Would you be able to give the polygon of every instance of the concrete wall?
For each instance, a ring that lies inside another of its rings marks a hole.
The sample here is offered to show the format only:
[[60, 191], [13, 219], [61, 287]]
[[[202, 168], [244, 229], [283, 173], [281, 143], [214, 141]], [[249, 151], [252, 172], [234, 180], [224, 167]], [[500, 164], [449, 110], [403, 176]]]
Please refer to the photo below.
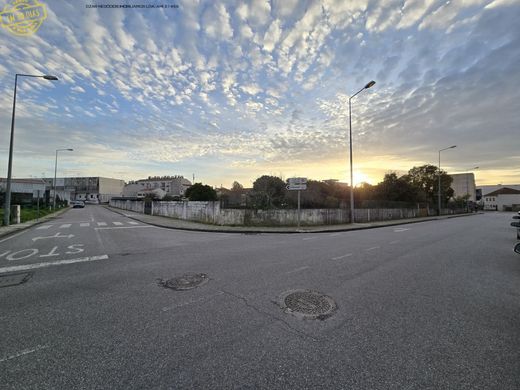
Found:
[[110, 206], [125, 210], [133, 211], [135, 212], [144, 213], [144, 201], [119, 200], [110, 199], [111, 200], [109, 202]]
[[[153, 201], [152, 214], [180, 219], [220, 225], [271, 226], [293, 226], [298, 224], [298, 211], [293, 209], [282, 210], [221, 209], [219, 202], [158, 201]], [[420, 209], [355, 209], [356, 223], [422, 217], [436, 214], [435, 210]], [[350, 222], [350, 211], [345, 209], [301, 209], [301, 226], [342, 224]], [[119, 208], [144, 213], [144, 202], [129, 200], [111, 200], [109, 205]], [[442, 214], [452, 214], [463, 211], [445, 209]]]

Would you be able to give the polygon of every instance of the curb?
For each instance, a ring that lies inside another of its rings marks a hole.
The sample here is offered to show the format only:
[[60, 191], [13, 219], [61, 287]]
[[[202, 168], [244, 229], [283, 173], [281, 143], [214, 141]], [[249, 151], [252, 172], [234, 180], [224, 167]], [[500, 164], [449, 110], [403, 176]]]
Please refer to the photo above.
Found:
[[7, 232], [0, 232], [0, 238], [6, 237], [23, 231], [28, 229], [36, 225], [38, 225], [53, 219], [67, 212], [71, 208], [67, 207], [54, 213], [43, 217], [36, 220], [32, 220], [19, 224], [9, 226], [14, 226], [19, 225], [16, 227], [12, 230]]
[[[331, 233], [363, 230], [379, 228], [401, 225], [418, 223], [439, 220], [464, 217], [483, 214], [484, 213], [476, 213], [460, 214], [444, 216], [437, 216], [426, 219], [418, 220], [410, 220], [404, 221], [395, 220], [392, 222], [385, 224], [369, 226], [356, 226], [345, 228], [313, 230], [301, 230], [277, 231], [255, 230], [237, 230], [219, 229], [195, 228], [185, 227], [167, 226], [151, 222], [146, 222], [141, 219], [135, 217], [124, 213], [126, 210], [116, 209], [109, 206], [103, 206], [107, 209], [115, 213], [136, 221], [152, 226], [175, 230], [216, 233], [252, 234], [294, 234], [317, 233]], [[155, 216], [159, 218], [163, 216]]]

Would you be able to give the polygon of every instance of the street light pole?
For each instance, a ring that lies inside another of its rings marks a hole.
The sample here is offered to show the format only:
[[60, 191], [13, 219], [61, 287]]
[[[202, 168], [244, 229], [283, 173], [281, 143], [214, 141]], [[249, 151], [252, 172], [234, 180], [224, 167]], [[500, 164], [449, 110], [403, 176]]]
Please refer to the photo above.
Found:
[[10, 223], [11, 192], [12, 170], [13, 149], [14, 141], [14, 137], [15, 115], [16, 104], [17, 82], [18, 76], [25, 77], [30, 77], [43, 78], [47, 80], [55, 81], [59, 79], [56, 76], [44, 75], [15, 74], [15, 81], [13, 101], [12, 119], [11, 123], [10, 144], [9, 149], [8, 168], [6, 186], [5, 196], [4, 203], [4, 209], [3, 224], [7, 227]]
[[452, 146], [442, 149], [438, 151], [439, 155], [439, 160], [438, 171], [439, 169], [438, 176], [438, 214], [440, 217], [441, 213], [441, 162], [440, 158], [441, 156], [441, 152], [448, 149], [456, 148], [456, 145], [452, 145]]
[[370, 81], [361, 89], [353, 95], [349, 97], [349, 134], [350, 156], [350, 222], [353, 223], [355, 222], [354, 203], [354, 193], [353, 172], [353, 163], [352, 140], [352, 123], [351, 104], [351, 100], [362, 91], [371, 87], [375, 84], [375, 81]]
[[57, 177], [56, 179], [57, 174], [57, 170], [58, 152], [61, 151], [73, 151], [73, 149], [69, 148], [65, 148], [67, 149], [56, 149], [55, 169], [55, 172], [53, 186], [53, 210], [55, 210], [56, 204], [56, 183]]

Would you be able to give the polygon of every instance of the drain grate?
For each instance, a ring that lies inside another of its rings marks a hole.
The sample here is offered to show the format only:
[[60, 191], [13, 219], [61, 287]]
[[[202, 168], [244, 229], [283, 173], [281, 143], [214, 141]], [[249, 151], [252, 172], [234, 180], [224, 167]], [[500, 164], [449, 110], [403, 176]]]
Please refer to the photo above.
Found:
[[209, 279], [207, 275], [202, 273], [188, 273], [181, 276], [166, 280], [159, 280], [159, 285], [168, 288], [179, 291], [192, 289], [200, 286], [206, 283]]
[[22, 284], [26, 282], [32, 277], [32, 273], [9, 273], [11, 274], [6, 274], [0, 275], [0, 288], [4, 287], [8, 287]]
[[292, 290], [282, 294], [280, 298], [280, 306], [285, 312], [296, 316], [300, 318], [309, 319], [318, 319], [323, 320], [331, 316], [337, 308], [336, 304], [332, 298], [316, 291], [306, 290]]

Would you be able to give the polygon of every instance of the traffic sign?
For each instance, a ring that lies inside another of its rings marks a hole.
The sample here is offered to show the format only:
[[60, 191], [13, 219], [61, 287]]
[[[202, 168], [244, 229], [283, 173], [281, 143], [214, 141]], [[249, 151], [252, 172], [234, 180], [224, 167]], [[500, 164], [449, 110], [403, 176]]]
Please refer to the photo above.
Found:
[[307, 178], [297, 177], [295, 178], [289, 178], [288, 181], [289, 186], [300, 185], [306, 185], [307, 181]]
[[286, 186], [287, 191], [288, 190], [296, 190], [300, 191], [301, 190], [305, 190], [307, 189], [307, 185], [305, 184], [292, 185], [290, 184]]

